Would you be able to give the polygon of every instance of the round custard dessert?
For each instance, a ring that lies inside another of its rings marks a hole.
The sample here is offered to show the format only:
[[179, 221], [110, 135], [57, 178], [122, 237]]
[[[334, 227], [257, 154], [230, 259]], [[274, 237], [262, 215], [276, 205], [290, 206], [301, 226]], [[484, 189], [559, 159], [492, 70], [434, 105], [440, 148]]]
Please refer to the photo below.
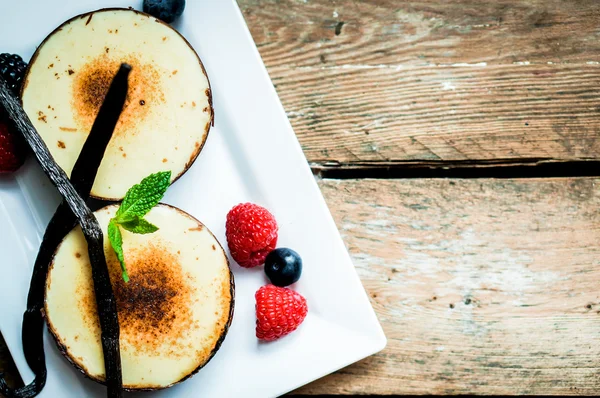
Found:
[[[218, 241], [204, 225], [179, 209], [165, 205], [159, 205], [151, 210], [145, 218], [160, 228], [156, 233], [146, 235], [132, 234], [122, 229], [124, 255], [130, 280], [127, 284], [122, 279], [120, 264], [107, 238], [107, 225], [119, 207], [111, 205], [94, 213], [103, 229], [105, 254], [118, 310], [123, 383], [125, 389], [134, 390], [161, 389], [182, 381], [196, 372], [207, 363], [216, 352], [224, 339], [232, 319], [234, 298], [234, 285], [227, 258]], [[46, 287], [45, 312], [50, 331], [63, 354], [89, 378], [104, 383], [105, 374], [100, 327], [97, 312], [87, 245], [80, 227], [76, 227], [65, 238], [57, 250], [49, 271]]]
[[126, 103], [97, 175], [90, 195], [99, 199], [119, 200], [124, 197], [128, 189], [148, 175], [158, 171], [172, 170], [172, 182], [182, 175], [196, 159], [206, 140], [213, 119], [212, 96], [208, 79], [200, 59], [189, 43], [176, 31], [168, 25], [146, 14], [131, 9], [105, 9], [78, 16], [66, 22], [47, 37], [34, 54], [25, 77], [21, 95], [24, 108], [57, 162], [69, 176], [82, 148], [114, 76], [123, 62], [132, 66]]

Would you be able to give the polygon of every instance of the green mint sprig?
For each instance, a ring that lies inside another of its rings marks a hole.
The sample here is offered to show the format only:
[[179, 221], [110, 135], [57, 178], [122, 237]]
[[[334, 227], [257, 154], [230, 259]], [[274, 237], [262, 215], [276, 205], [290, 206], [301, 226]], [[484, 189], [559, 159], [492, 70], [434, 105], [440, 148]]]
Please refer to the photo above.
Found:
[[149, 234], [157, 231], [159, 228], [152, 224], [143, 218], [151, 209], [157, 205], [164, 195], [170, 184], [171, 175], [170, 171], [154, 173], [145, 178], [138, 184], [129, 189], [114, 217], [110, 221], [108, 227], [108, 235], [110, 243], [114, 250], [121, 265], [123, 280], [129, 283], [129, 278], [124, 258], [123, 247], [123, 240], [120, 227], [130, 232], [138, 234]]

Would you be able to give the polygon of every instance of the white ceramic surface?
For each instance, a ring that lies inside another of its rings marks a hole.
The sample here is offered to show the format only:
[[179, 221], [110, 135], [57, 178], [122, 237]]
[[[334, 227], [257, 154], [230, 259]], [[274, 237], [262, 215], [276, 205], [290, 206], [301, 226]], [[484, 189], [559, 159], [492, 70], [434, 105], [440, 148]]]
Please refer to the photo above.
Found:
[[[236, 307], [232, 327], [220, 351], [202, 371], [191, 379], [170, 389], [151, 393], [125, 394], [129, 396], [164, 397], [263, 397], [278, 396], [379, 351], [386, 345], [385, 337], [298, 143], [235, 0], [189, 0], [183, 18], [175, 25], [196, 49], [203, 61], [212, 84], [216, 119], [203, 152], [190, 170], [169, 189], [164, 201], [179, 207], [203, 221], [224, 244], [224, 222], [227, 211], [237, 203], [248, 201], [263, 205], [274, 213], [280, 226], [279, 246], [293, 247], [304, 257], [304, 275], [294, 288], [305, 296], [309, 305], [309, 315], [297, 332], [273, 343], [259, 343], [254, 335], [254, 292], [267, 281], [261, 268], [246, 271], [232, 262], [236, 280]], [[33, 377], [22, 355], [20, 329], [32, 267], [44, 229], [59, 201], [58, 196], [35, 162], [31, 160], [13, 177], [0, 177], [0, 329], [26, 383]], [[20, 53], [28, 59], [44, 37], [63, 21], [74, 15], [104, 7], [133, 6], [141, 10], [141, 1], [69, 0], [0, 0], [0, 52]], [[47, 385], [40, 397], [104, 397], [105, 388], [84, 378], [61, 356], [46, 332], [46, 352], [49, 371]]]

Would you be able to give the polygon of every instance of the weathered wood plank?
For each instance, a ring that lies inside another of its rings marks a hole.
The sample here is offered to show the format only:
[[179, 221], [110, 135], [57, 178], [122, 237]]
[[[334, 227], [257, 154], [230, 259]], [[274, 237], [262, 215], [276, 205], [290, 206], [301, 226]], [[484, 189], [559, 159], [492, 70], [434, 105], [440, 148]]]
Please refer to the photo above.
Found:
[[395, 69], [327, 69], [315, 74], [314, 70], [277, 68], [270, 70], [308, 159], [313, 163], [335, 163], [414, 161], [446, 161], [516, 159], [594, 159], [600, 156], [600, 65], [498, 65], [480, 67], [431, 67]]
[[392, 393], [429, 394], [461, 393], [486, 394], [600, 394], [600, 345], [596, 344], [600, 331], [600, 217], [600, 179], [572, 178], [568, 179], [478, 180], [322, 180], [320, 185], [389, 339], [388, 347], [381, 353], [303, 388], [297, 392], [308, 394], [388, 394]]
[[478, 63], [482, 62], [504, 64], [522, 61], [537, 62], [584, 62], [597, 60], [600, 44], [597, 39], [600, 19], [600, 4], [594, 0], [583, 0], [567, 2], [560, 0], [501, 0], [492, 2], [476, 0], [409, 0], [401, 2], [394, 0], [237, 0], [263, 56], [270, 66], [379, 65]]
[[521, 159], [597, 159], [600, 154], [598, 139], [600, 127], [600, 30], [600, 2], [590, 0], [573, 2], [509, 0], [495, 2], [434, 0], [397, 2], [393, 0], [355, 1], [238, 0], [250, 29], [309, 161], [316, 164], [395, 163], [439, 160], [443, 161]]
[[600, 331], [600, 211], [600, 179], [578, 179], [468, 180], [323, 180], [320, 185], [388, 338], [388, 347], [381, 353], [298, 390], [304, 394], [582, 394], [600, 395], [600, 346], [597, 342]]

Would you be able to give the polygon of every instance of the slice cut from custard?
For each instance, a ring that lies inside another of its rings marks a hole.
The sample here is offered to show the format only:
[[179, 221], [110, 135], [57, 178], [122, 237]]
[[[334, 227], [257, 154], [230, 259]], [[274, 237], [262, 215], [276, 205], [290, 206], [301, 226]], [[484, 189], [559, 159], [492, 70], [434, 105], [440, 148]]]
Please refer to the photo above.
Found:
[[[107, 238], [107, 225], [118, 209], [115, 204], [94, 212], [104, 231], [106, 257], [118, 309], [123, 380], [124, 388], [132, 390], [166, 388], [189, 377], [203, 367], [217, 351], [227, 332], [233, 314], [234, 284], [225, 252], [210, 231], [201, 223], [179, 209], [165, 205], [157, 205], [145, 218], [160, 228], [156, 233], [146, 235], [132, 234], [122, 229], [124, 254], [130, 279], [129, 284], [123, 281], [119, 262]], [[57, 250], [47, 278], [45, 308], [49, 328], [63, 354], [78, 368], [92, 379], [103, 383], [105, 376], [100, 331], [86, 242], [80, 228], [76, 227], [65, 238]]]
[[208, 79], [199, 57], [187, 41], [170, 26], [148, 15], [129, 9], [106, 9], [78, 16], [64, 23], [46, 38], [33, 56], [23, 84], [22, 97], [24, 108], [59, 165], [70, 174], [105, 96], [111, 81], [123, 61], [133, 66], [129, 81], [129, 91], [124, 109], [100, 167], [91, 194], [97, 198], [118, 200], [123, 198], [128, 189], [147, 175], [160, 171], [171, 170], [173, 181], [182, 175], [192, 164], [202, 149], [213, 119], [212, 96]]

